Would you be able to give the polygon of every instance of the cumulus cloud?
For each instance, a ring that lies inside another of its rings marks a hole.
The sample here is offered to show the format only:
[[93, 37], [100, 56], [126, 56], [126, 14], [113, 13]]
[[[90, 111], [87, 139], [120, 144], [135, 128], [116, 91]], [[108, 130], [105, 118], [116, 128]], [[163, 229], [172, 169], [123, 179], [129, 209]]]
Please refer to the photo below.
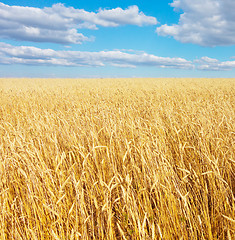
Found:
[[192, 43], [197, 44], [203, 46], [209, 46], [211, 47], [216, 46], [231, 45], [235, 44], [235, 16], [234, 12], [235, 6], [235, 0], [199, 0], [195, 1], [189, 0], [173, 0], [173, 3], [170, 4], [176, 11], [181, 10], [184, 12], [180, 15], [180, 17], [178, 24], [168, 25], [166, 24], [159, 27], [156, 30], [157, 33], [162, 36], [173, 36], [177, 40], [184, 43]]
[[111, 51], [90, 52], [74, 51], [57, 51], [50, 49], [43, 49], [34, 47], [24, 46], [13, 46], [9, 44], [4, 43], [0, 43], [0, 64], [23, 64], [38, 65], [81, 66], [101, 66], [110, 65], [118, 67], [127, 67], [148, 66], [164, 68], [169, 68], [192, 69], [194, 65], [189, 61], [182, 58], [177, 58], [161, 57], [146, 53], [142, 52], [136, 52], [131, 53], [125, 52], [119, 50]]
[[201, 59], [193, 61], [198, 65], [197, 69], [201, 70], [214, 71], [224, 71], [233, 70], [231, 69], [235, 68], [235, 61], [228, 61], [220, 62], [219, 60], [212, 58], [206, 57], [202, 57]]
[[55, 43], [68, 44], [72, 43], [77, 44], [91, 40], [82, 34], [77, 32], [77, 29], [85, 28], [90, 29], [96, 29], [100, 26], [105, 27], [116, 27], [122, 25], [135, 25], [140, 26], [157, 24], [157, 21], [155, 17], [147, 16], [142, 12], [141, 12], [137, 6], [131, 6], [126, 9], [119, 8], [111, 9], [100, 9], [96, 12], [89, 12], [82, 9], [76, 9], [72, 7], [66, 7], [62, 4], [55, 4], [50, 7], [40, 8], [16, 6], [11, 6], [1, 3], [0, 4], [0, 37], [18, 40], [22, 40], [40, 42], [51, 42]]
[[149, 25], [153, 25], [157, 24], [156, 18], [151, 16], [147, 16], [142, 12], [140, 12], [138, 6], [130, 6], [126, 9], [119, 8], [111, 9], [100, 9], [96, 12], [88, 12], [82, 9], [76, 9], [72, 7], [67, 8], [62, 4], [56, 4], [49, 8], [45, 8], [45, 11], [50, 14], [57, 14], [63, 18], [70, 19], [80, 28], [89, 28], [94, 29], [98, 26], [109, 27], [116, 27], [122, 25], [135, 25], [140, 26]]

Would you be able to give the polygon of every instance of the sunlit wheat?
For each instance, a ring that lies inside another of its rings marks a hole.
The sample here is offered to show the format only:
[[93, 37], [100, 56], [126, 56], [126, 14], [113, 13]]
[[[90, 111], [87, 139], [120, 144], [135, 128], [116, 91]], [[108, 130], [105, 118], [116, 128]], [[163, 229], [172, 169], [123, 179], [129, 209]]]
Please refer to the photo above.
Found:
[[224, 239], [235, 239], [235, 213], [234, 209], [235, 175], [235, 157], [234, 153], [235, 135], [234, 123], [235, 117], [235, 79], [82, 79], [78, 80], [64, 79], [0, 79], [0, 239]]

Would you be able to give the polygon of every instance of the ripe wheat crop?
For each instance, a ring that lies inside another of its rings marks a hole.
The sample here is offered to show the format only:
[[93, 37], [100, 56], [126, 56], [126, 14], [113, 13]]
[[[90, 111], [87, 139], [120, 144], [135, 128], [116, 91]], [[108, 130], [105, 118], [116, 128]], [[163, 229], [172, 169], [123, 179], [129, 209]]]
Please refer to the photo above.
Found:
[[118, 239], [193, 239], [235, 239], [235, 153], [234, 149], [235, 139], [235, 79], [72, 79], [0, 79], [0, 239]]

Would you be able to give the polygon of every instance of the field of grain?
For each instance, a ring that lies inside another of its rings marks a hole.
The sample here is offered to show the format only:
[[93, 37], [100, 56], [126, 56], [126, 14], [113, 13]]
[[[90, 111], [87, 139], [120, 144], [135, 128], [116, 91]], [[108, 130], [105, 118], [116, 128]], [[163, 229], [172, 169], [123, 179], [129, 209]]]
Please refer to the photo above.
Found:
[[235, 79], [11, 79], [0, 79], [0, 239], [113, 239], [192, 239], [235, 239], [235, 127]]

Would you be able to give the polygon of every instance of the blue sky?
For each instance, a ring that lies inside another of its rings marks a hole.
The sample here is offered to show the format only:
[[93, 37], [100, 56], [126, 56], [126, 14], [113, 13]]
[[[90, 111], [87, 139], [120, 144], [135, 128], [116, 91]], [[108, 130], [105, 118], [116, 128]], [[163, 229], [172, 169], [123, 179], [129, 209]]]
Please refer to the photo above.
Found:
[[59, 1], [0, 1], [0, 77], [54, 77], [71, 78], [88, 77], [235, 77], [235, 17], [234, 12], [235, 0], [170, 0], [141, 1], [119, 0], [115, 1], [107, 0], [94, 1], [88, 0], [57, 2]]

